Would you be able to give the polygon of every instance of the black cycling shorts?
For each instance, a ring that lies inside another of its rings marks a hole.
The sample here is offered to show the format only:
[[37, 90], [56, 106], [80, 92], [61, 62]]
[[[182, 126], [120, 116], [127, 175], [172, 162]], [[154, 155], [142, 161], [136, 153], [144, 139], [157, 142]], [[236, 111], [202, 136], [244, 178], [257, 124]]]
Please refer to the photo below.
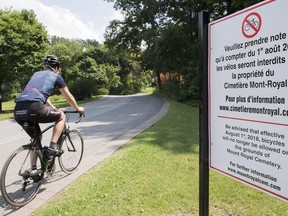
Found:
[[[38, 123], [47, 123], [54, 122], [59, 120], [61, 116], [61, 110], [53, 108], [53, 107], [46, 105], [41, 102], [32, 102], [28, 101], [30, 102], [17, 102], [14, 111], [14, 117], [17, 123], [20, 124], [30, 137], [33, 138], [35, 137], [35, 133], [40, 133], [40, 127]], [[29, 126], [29, 127], [24, 126], [24, 122], [28, 122]], [[34, 126], [36, 130], [35, 132], [34, 130]]]

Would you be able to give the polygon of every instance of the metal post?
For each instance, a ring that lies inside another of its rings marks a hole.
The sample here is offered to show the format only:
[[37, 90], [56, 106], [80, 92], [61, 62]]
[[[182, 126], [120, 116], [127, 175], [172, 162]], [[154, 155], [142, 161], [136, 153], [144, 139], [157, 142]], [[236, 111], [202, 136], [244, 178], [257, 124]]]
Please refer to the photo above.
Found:
[[200, 67], [200, 94], [199, 115], [200, 119], [199, 124], [199, 135], [200, 139], [199, 160], [199, 216], [209, 216], [209, 144], [208, 113], [208, 32], [209, 14], [205, 11], [201, 11], [198, 15], [199, 37], [200, 48], [199, 52], [200, 54], [199, 58], [200, 62], [199, 69]]

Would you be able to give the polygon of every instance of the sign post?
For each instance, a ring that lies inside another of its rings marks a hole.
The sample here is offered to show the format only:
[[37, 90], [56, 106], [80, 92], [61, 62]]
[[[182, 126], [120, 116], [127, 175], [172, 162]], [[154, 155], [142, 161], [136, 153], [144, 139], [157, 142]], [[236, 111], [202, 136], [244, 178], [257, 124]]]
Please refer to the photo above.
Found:
[[288, 12], [287, 14], [288, 0], [267, 0], [209, 24], [209, 52], [209, 89], [210, 163], [210, 168], [251, 186], [283, 200], [288, 201], [288, 106]]
[[200, 49], [200, 95], [199, 114], [200, 118], [199, 125], [200, 130], [199, 131], [200, 142], [199, 157], [199, 216], [209, 216], [209, 140], [208, 133], [209, 135], [208, 126], [208, 30], [209, 16], [207, 12], [203, 11], [198, 14], [199, 37]]

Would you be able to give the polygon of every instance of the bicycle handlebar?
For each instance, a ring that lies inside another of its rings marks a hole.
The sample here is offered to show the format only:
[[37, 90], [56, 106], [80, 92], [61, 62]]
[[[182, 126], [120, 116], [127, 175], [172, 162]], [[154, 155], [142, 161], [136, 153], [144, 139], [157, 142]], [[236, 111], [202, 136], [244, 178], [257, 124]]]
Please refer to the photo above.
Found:
[[77, 121], [75, 122], [76, 124], [80, 122], [83, 116], [84, 118], [85, 116], [85, 114], [83, 113], [81, 113], [77, 111], [67, 111], [65, 110], [62, 112], [66, 114], [67, 113], [79, 113], [79, 117]]

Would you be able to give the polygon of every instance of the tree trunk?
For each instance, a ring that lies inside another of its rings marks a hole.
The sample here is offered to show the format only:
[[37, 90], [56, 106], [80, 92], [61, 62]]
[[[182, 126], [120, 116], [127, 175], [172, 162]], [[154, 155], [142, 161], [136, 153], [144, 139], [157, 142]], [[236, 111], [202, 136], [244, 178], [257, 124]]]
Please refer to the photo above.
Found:
[[161, 89], [162, 89], [162, 86], [160, 74], [158, 71], [156, 72], [157, 80], [158, 88]]

